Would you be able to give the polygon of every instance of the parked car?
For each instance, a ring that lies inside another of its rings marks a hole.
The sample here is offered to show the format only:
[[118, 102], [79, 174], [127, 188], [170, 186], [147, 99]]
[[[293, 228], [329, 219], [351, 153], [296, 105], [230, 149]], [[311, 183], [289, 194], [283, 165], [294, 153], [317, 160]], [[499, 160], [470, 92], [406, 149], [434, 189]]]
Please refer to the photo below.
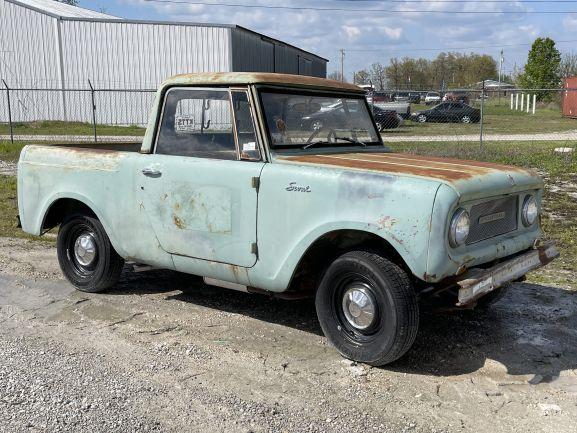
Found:
[[[356, 114], [359, 109], [359, 103], [347, 103], [347, 111], [341, 101], [323, 110], [320, 110], [314, 113], [302, 117], [302, 129], [313, 131], [330, 128], [337, 128], [350, 122], [351, 114]], [[378, 131], [380, 132], [385, 129], [397, 128], [400, 124], [402, 120], [396, 111], [383, 109], [373, 105], [371, 109]]]
[[442, 101], [441, 100], [441, 96], [439, 92], [427, 92], [427, 93], [424, 100], [426, 105], [433, 105], [437, 104]]
[[463, 103], [455, 102], [444, 102], [429, 109], [415, 112], [411, 114], [411, 120], [421, 123], [430, 122], [451, 122], [472, 123], [476, 123], [480, 121], [480, 110]]
[[[163, 83], [156, 96], [147, 132], [140, 147], [117, 144], [30, 145], [23, 147], [18, 164], [18, 206], [22, 230], [37, 236], [59, 225], [56, 249], [62, 273], [79, 291], [96, 292], [114, 288], [127, 261], [202, 276], [206, 284], [253, 293], [289, 298], [314, 297], [321, 329], [338, 351], [348, 358], [373, 365], [384, 365], [401, 357], [413, 345], [419, 325], [419, 304], [446, 296], [456, 308], [486, 304], [507, 285], [559, 256], [553, 242], [540, 243], [539, 212], [544, 183], [536, 173], [519, 168], [480, 162], [391, 153], [376, 130], [364, 92], [354, 85], [311, 77], [259, 73], [181, 74]], [[339, 103], [356, 107], [345, 122], [326, 129], [310, 130], [291, 120]]]
[[461, 92], [447, 92], [443, 97], [443, 101], [448, 102], [460, 102], [465, 104], [469, 104], [469, 97], [467, 93]]

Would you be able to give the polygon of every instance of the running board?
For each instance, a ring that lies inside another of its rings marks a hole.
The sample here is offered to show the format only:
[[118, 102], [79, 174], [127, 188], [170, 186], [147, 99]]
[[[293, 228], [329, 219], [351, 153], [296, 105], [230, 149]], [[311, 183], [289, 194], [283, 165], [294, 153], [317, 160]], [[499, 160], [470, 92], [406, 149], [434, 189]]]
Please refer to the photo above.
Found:
[[244, 285], [239, 284], [221, 280], [205, 277], [203, 277], [204, 283], [208, 285], [220, 287], [235, 290], [244, 292], [248, 292], [248, 287]]

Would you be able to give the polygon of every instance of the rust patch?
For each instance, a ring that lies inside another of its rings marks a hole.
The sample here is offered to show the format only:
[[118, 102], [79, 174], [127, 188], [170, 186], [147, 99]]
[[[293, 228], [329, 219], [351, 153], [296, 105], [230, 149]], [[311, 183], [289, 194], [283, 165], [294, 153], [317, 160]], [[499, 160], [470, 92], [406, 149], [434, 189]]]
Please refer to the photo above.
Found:
[[186, 229], [186, 225], [184, 223], [177, 215], [173, 214], [172, 219], [175, 226], [180, 229]]
[[393, 226], [397, 223], [396, 219], [389, 216], [384, 216], [377, 221], [378, 229], [380, 230], [384, 229], [391, 230]]
[[288, 161], [350, 168], [389, 173], [407, 174], [441, 179], [449, 182], [473, 178], [473, 177], [505, 170], [533, 174], [525, 170], [517, 167], [473, 161], [464, 161], [453, 159], [419, 157], [403, 154], [379, 153], [341, 153], [341, 154], [307, 155], [280, 158]]

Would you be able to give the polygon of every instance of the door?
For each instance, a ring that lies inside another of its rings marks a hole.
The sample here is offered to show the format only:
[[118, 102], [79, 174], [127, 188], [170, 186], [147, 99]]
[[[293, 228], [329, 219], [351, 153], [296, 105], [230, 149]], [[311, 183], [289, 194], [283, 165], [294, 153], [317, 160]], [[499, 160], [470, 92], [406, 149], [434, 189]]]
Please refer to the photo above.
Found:
[[[247, 91], [231, 93], [228, 89], [216, 88], [172, 88], [166, 93], [160, 125], [153, 154], [144, 157], [138, 174], [142, 205], [153, 226], [161, 248], [172, 254], [248, 267], [256, 263], [256, 239], [257, 183], [263, 164], [257, 143]], [[235, 116], [242, 125], [242, 131], [237, 131]], [[239, 136], [242, 137], [243, 149], [238, 148]]]

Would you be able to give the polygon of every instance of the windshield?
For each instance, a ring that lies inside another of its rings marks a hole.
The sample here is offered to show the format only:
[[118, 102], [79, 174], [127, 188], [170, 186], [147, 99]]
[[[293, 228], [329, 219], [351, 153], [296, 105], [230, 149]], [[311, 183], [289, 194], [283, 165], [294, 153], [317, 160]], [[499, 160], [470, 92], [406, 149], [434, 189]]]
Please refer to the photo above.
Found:
[[309, 147], [382, 145], [379, 135], [376, 131], [363, 96], [350, 96], [275, 91], [265, 90], [260, 93], [266, 123], [271, 145], [276, 148], [309, 148]]

